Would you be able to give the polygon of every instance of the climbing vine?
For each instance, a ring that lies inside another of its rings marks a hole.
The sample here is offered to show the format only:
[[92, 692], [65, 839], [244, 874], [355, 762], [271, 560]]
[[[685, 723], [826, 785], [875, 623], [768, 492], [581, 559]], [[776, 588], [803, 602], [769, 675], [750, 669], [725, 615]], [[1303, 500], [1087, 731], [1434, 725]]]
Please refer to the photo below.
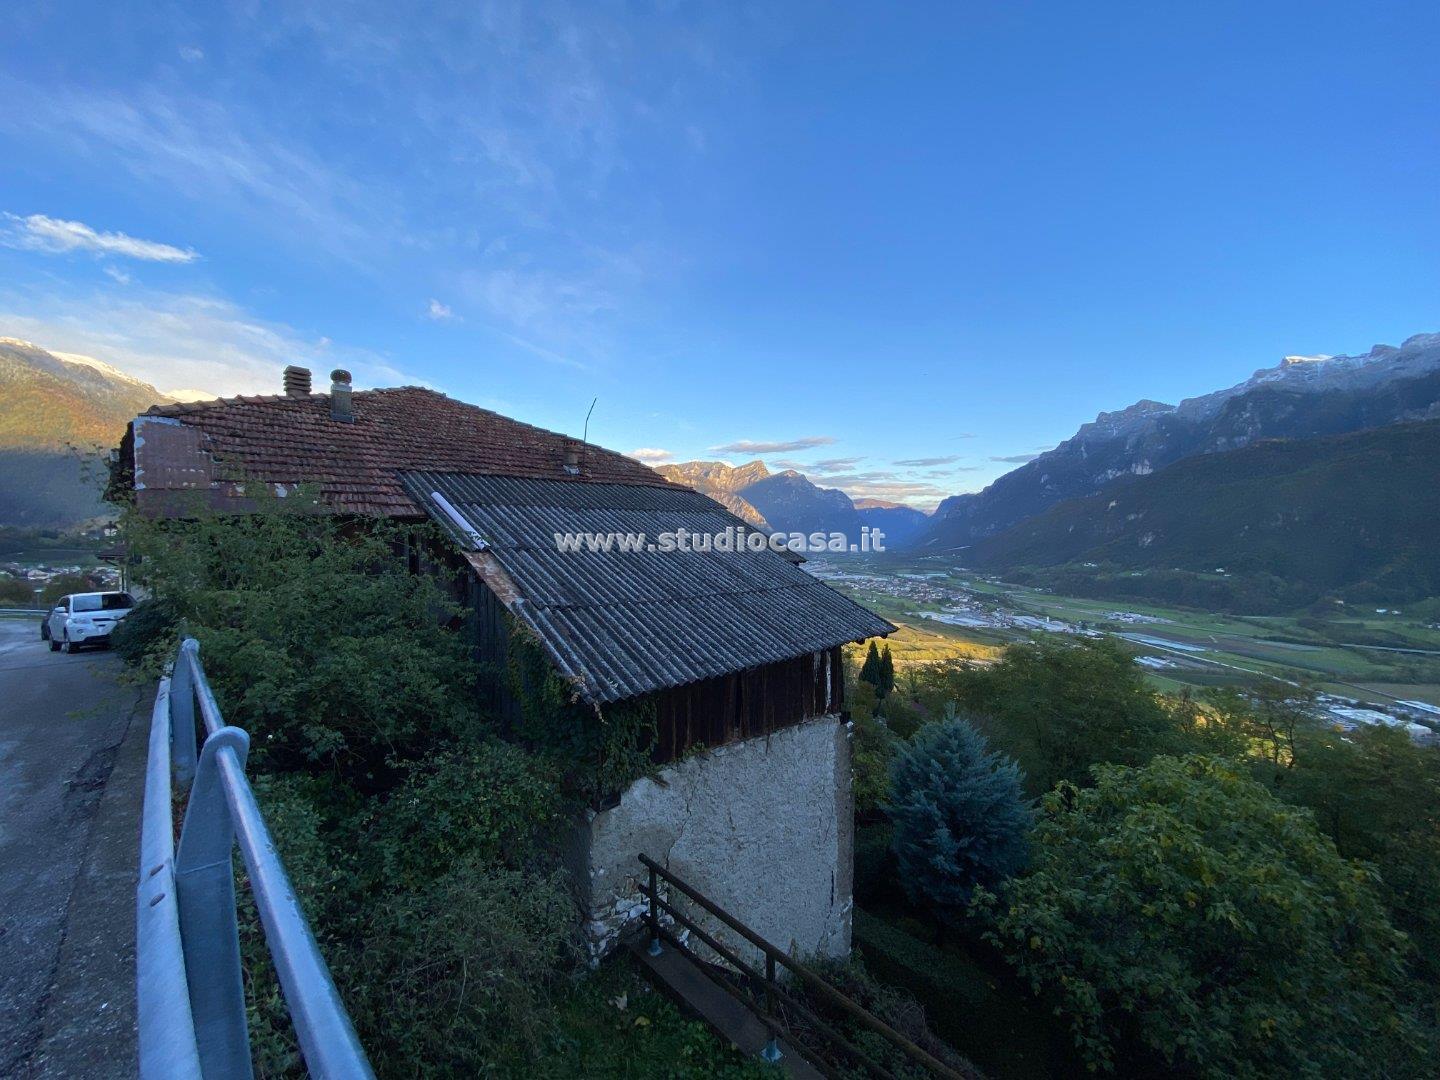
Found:
[[511, 735], [558, 766], [570, 787], [597, 806], [621, 795], [634, 781], [657, 770], [653, 758], [658, 739], [656, 703], [647, 697], [603, 706], [583, 703], [575, 687], [558, 672], [531, 631], [507, 614], [506, 688], [516, 703], [519, 716]]

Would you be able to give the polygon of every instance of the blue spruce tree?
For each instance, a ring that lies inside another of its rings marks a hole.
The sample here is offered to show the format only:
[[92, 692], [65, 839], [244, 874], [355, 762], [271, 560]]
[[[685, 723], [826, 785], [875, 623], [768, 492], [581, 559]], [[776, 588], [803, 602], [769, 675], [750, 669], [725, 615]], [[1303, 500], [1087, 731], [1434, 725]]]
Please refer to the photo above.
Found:
[[903, 887], [911, 900], [945, 914], [958, 914], [965, 908], [978, 885], [992, 890], [1025, 866], [1034, 810], [1024, 795], [1021, 772], [1015, 761], [990, 750], [982, 734], [968, 721], [957, 716], [952, 704], [944, 720], [923, 727], [896, 756], [891, 766], [891, 796], [886, 808], [894, 825], [892, 847], [896, 856]]

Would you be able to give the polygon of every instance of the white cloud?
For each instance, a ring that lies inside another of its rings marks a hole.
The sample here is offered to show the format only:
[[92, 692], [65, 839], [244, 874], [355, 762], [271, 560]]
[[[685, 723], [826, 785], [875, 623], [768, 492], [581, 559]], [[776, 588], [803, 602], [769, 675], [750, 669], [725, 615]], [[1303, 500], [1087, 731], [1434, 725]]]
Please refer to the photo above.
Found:
[[442, 321], [451, 320], [456, 318], [451, 307], [432, 297], [428, 302], [426, 317], [433, 321]]
[[205, 59], [205, 53], [203, 49], [197, 46], [191, 45], [181, 45], [178, 51], [181, 58], [191, 63], [197, 63]]
[[357, 386], [421, 384], [425, 381], [397, 370], [384, 357], [370, 351], [331, 344], [286, 325], [262, 320], [229, 300], [212, 296], [135, 290], [119, 296], [102, 293], [59, 298], [18, 291], [0, 291], [0, 335], [27, 339], [46, 349], [91, 355], [163, 390], [178, 387], [199, 387], [218, 395], [279, 393], [282, 369], [289, 363], [308, 366], [320, 373], [317, 385], [332, 367], [344, 367], [355, 373]]
[[171, 263], [187, 263], [195, 261], [199, 256], [195, 251], [159, 242], [139, 239], [120, 232], [101, 232], [81, 222], [54, 218], [41, 214], [33, 214], [23, 217], [6, 213], [3, 218], [7, 224], [4, 241], [8, 246], [52, 253], [83, 251], [141, 260]]
[[893, 464], [903, 467], [930, 467], [955, 463], [962, 459], [960, 455], [941, 456], [895, 460]]
[[127, 285], [131, 283], [133, 279], [130, 274], [113, 265], [106, 265], [102, 268], [106, 274], [118, 283], [122, 285]]
[[661, 464], [673, 460], [673, 452], [666, 449], [647, 447], [643, 447], [629, 451], [627, 456], [648, 464]]
[[758, 454], [789, 453], [835, 443], [836, 439], [831, 436], [812, 436], [783, 441], [760, 441], [744, 439], [712, 447], [710, 451], [719, 453]]

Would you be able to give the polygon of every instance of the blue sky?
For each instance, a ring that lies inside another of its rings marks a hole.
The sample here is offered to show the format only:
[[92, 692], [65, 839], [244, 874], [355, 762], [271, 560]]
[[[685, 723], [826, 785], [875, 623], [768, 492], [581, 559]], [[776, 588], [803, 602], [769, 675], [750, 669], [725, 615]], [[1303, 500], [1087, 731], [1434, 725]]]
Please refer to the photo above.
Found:
[[854, 492], [922, 503], [979, 486], [1106, 410], [1146, 397], [1172, 401], [1230, 384], [1290, 353], [1344, 353], [1440, 327], [1440, 68], [1433, 62], [1440, 15], [1436, 4], [1167, 4], [469, 3], [412, 14], [409, 5], [23, 3], [8, 6], [0, 70], [0, 333], [99, 357], [169, 389], [276, 392], [284, 363], [351, 367], [360, 386], [418, 381], [547, 427], [578, 433], [593, 397], [592, 438], [613, 448], [698, 457], [795, 463]]

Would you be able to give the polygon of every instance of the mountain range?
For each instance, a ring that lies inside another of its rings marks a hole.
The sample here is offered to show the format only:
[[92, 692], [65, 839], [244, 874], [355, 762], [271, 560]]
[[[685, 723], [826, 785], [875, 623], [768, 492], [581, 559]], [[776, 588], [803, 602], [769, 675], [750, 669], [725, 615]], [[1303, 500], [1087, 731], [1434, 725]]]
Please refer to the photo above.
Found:
[[112, 512], [100, 499], [97, 453], [117, 444], [129, 420], [152, 405], [175, 399], [101, 361], [73, 354], [52, 352], [20, 339], [0, 337], [0, 524], [45, 528], [67, 528]]
[[913, 508], [872, 499], [855, 501], [840, 489], [819, 487], [796, 469], [772, 473], [761, 460], [738, 466], [716, 461], [699, 461], [656, 466], [656, 471], [668, 479], [691, 486], [717, 500], [748, 523], [762, 529], [796, 533], [841, 532], [858, 540], [863, 525], [882, 529], [887, 547], [901, 547], [913, 541], [929, 518], [924, 513]]
[[1412, 420], [1440, 417], [1440, 333], [1411, 336], [1400, 346], [1377, 345], [1364, 356], [1290, 357], [1233, 387], [1171, 405], [1145, 399], [1117, 412], [1105, 412], [1053, 449], [996, 480], [980, 493], [954, 496], [941, 503], [916, 547], [926, 553], [955, 552], [995, 535], [1068, 499], [1091, 496], [1126, 477], [1149, 475], [1189, 456], [1234, 451], [1266, 438], [1315, 438]]
[[1440, 486], [1434, 482], [1440, 457], [1440, 419], [1305, 439], [1263, 439], [1229, 452], [1193, 455], [1149, 475], [1120, 478], [1099, 493], [1065, 501], [994, 536], [978, 541], [959, 556], [964, 564], [988, 570], [1013, 571], [1019, 568], [1065, 568], [1065, 587], [1073, 591], [1141, 595], [1220, 608], [1240, 607], [1255, 612], [1297, 607], [1329, 594], [1352, 600], [1403, 602], [1440, 594], [1440, 545], [1434, 540], [1440, 520]]

